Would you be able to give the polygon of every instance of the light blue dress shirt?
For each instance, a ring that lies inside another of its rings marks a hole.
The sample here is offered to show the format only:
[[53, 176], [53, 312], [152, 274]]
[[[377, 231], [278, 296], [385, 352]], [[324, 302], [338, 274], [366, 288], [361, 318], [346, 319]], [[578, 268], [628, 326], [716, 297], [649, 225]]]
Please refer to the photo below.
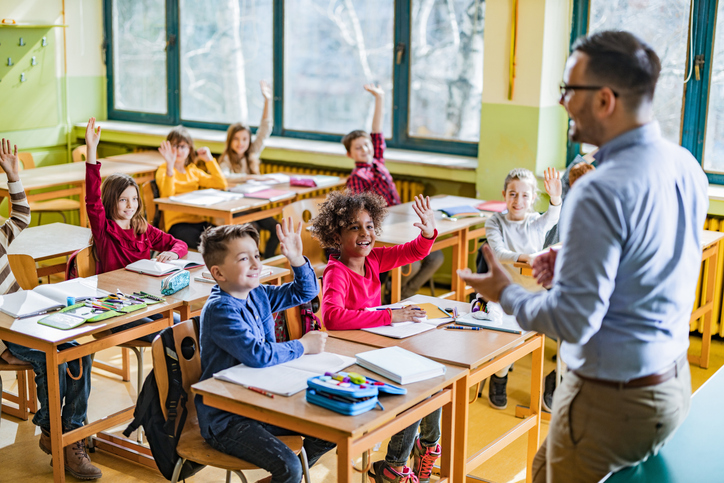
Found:
[[501, 304], [506, 312], [515, 315], [522, 328], [562, 339], [561, 356], [571, 370], [588, 377], [622, 382], [663, 371], [688, 349], [689, 322], [702, 256], [700, 240], [708, 206], [707, 179], [701, 167], [689, 151], [662, 138], [658, 123], [653, 122], [622, 134], [605, 144], [596, 155], [598, 169], [579, 180], [569, 194], [562, 212], [560, 224], [562, 247], [556, 259], [553, 288], [548, 291], [532, 293], [512, 284], [502, 292]]

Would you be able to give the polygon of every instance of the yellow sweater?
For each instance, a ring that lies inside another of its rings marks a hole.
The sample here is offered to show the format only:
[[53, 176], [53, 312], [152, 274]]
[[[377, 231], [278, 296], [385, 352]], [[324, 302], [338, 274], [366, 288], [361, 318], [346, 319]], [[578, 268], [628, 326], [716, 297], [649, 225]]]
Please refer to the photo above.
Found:
[[[168, 177], [165, 165], [160, 166], [156, 173], [156, 181], [162, 198], [168, 197], [182, 194], [201, 189], [213, 188], [222, 190], [227, 188], [227, 183], [216, 161], [205, 162], [208, 174], [193, 164], [186, 166], [184, 174], [174, 169], [174, 177]], [[200, 223], [208, 219], [198, 215], [189, 214], [179, 211], [164, 211], [165, 228], [167, 232], [176, 223]]]

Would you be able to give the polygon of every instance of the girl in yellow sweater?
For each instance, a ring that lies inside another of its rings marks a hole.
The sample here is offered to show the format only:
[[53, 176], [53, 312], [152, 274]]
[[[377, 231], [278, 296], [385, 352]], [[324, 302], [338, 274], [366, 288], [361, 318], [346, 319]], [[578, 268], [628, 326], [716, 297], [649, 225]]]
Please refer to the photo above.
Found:
[[[197, 151], [194, 147], [193, 141], [187, 129], [179, 125], [169, 133], [166, 140], [161, 145], [159, 150], [165, 161], [165, 165], [160, 166], [156, 173], [156, 180], [161, 197], [168, 197], [182, 194], [200, 189], [214, 188], [223, 190], [227, 188], [227, 182], [219, 166], [207, 147], [202, 147]], [[200, 237], [204, 230], [211, 225], [205, 217], [181, 212], [169, 211], [164, 214], [166, 231], [176, 238], [185, 241], [189, 248], [197, 249]], [[198, 160], [205, 162], [206, 172], [199, 168], [196, 164]]]

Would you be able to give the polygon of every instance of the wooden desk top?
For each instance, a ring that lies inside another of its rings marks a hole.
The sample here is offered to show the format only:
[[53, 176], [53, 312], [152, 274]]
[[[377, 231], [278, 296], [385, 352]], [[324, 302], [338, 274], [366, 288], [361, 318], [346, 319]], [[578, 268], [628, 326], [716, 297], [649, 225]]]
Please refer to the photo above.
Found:
[[24, 229], [8, 248], [8, 254], [22, 254], [31, 256], [36, 261], [70, 254], [91, 244], [91, 229], [62, 223], [53, 223]]
[[[356, 416], [346, 416], [306, 402], [304, 390], [290, 397], [276, 397], [272, 399], [248, 390], [238, 385], [213, 379], [209, 379], [193, 385], [192, 389], [195, 394], [217, 396], [235, 404], [241, 411], [245, 408], [264, 408], [265, 412], [301, 421], [306, 421], [349, 437], [360, 436], [394, 419], [397, 415], [446, 387], [466, 374], [466, 370], [448, 365], [445, 375], [404, 386], [407, 390], [407, 395], [391, 396], [381, 396], [380, 401], [384, 406], [384, 410], [374, 409]], [[327, 352], [335, 353], [354, 357], [356, 353], [368, 351], [370, 347], [352, 342], [329, 338], [326, 347]], [[376, 379], [385, 380], [382, 376], [373, 373], [356, 364], [347, 369]]]
[[[351, 341], [355, 341], [375, 347], [384, 347], [397, 346], [418, 354], [443, 363], [463, 367], [472, 370], [493, 358], [503, 353], [535, 335], [534, 331], [515, 334], [492, 330], [471, 331], [461, 330], [445, 330], [444, 325], [435, 329], [403, 339], [397, 339], [386, 337], [361, 330], [329, 331], [330, 337]], [[432, 297], [416, 295], [423, 302], [429, 302], [444, 308], [458, 307], [459, 311], [466, 313], [470, 310], [470, 304]]]
[[[35, 168], [21, 171], [20, 176], [24, 189], [29, 190], [61, 185], [82, 183], [85, 179], [85, 162], [76, 162]], [[156, 167], [148, 164], [117, 162], [101, 162], [101, 177], [105, 178], [114, 173], [122, 173], [131, 175], [156, 173]], [[0, 173], [0, 190], [7, 190], [7, 177], [4, 173]]]
[[101, 162], [118, 162], [142, 164], [154, 165], [157, 168], [166, 163], [158, 150], [145, 150], [147, 151], [142, 151], [112, 156], [100, 159]]
[[723, 232], [704, 230], [702, 236], [701, 240], [702, 248], [705, 249], [724, 238], [724, 234]]
[[218, 203], [207, 206], [200, 206], [171, 200], [170, 198], [158, 198], [154, 200], [157, 204], [159, 210], [180, 211], [197, 214], [201, 214], [204, 216], [223, 217], [231, 213], [232, 215], [241, 214], [245, 212], [266, 207], [272, 204], [268, 200], [247, 198], [241, 198], [234, 200]]

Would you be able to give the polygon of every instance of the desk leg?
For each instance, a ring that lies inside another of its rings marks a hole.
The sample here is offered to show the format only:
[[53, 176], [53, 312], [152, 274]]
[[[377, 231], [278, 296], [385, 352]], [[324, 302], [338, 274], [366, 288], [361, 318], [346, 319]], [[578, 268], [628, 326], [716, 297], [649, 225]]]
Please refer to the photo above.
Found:
[[[543, 371], [545, 340], [545, 336], [540, 334], [541, 342], [540, 346], [532, 352], [531, 391], [530, 413], [536, 415], [536, 422], [533, 428], [528, 431], [528, 443], [527, 460], [526, 483], [532, 483], [532, 464], [536, 453], [540, 445], [541, 402], [541, 396], [543, 381]], [[561, 358], [559, 354], [556, 358]]]
[[718, 242], [714, 247], [713, 255], [709, 258], [708, 263], [707, 277], [708, 277], [706, 296], [706, 304], [712, 303], [712, 308], [705, 313], [704, 321], [704, 327], [700, 365], [703, 368], [708, 368], [712, 333], [713, 313], [714, 294], [716, 274], [718, 263]]
[[401, 299], [401, 267], [394, 268], [396, 269], [391, 270], [390, 275], [392, 284], [391, 289], [391, 303], [398, 303]]
[[65, 478], [63, 436], [63, 431], [61, 417], [61, 404], [59, 380], [58, 357], [57, 351], [54, 347], [50, 347], [46, 352], [46, 367], [49, 415], [54, 479], [55, 483], [65, 483]]
[[[190, 319], [191, 317], [191, 305], [186, 303], [183, 304], [185, 305], [183, 305], [177, 309], [179, 311], [180, 319], [181, 321], [185, 321]], [[173, 317], [173, 312], [172, 315]]]
[[467, 375], [455, 382], [453, 403], [454, 405], [453, 444], [452, 483], [464, 483], [466, 479], [467, 455], [468, 417], [469, 417], [468, 396], [469, 377]]
[[[458, 245], [452, 245], [451, 276], [451, 291], [453, 294], [452, 299], [459, 301], [461, 300], [461, 293], [464, 293], [464, 282], [460, 278], [457, 273], [458, 268], [460, 268], [460, 262], [461, 250], [461, 245], [459, 241]], [[458, 233], [458, 237], [460, 238], [460, 233]]]
[[459, 232], [458, 237], [459, 235], [460, 244], [458, 250], [457, 267], [453, 267], [455, 279], [457, 277], [457, 283], [456, 300], [463, 302], [466, 302], [466, 283], [457, 276], [457, 269], [463, 269], [468, 267], [468, 256], [469, 244], [468, 229], [464, 229]]
[[81, 193], [79, 196], [80, 200], [79, 217], [80, 226], [85, 228], [87, 225], [87, 217], [86, 204], [84, 199], [84, 195], [86, 192], [86, 184], [84, 180], [81, 184]]
[[441, 478], [448, 478], [448, 482], [452, 481], [453, 457], [454, 459], [454, 439], [455, 407], [456, 387], [454, 383], [451, 388], [452, 390], [452, 401], [442, 407], [441, 428], [441, 444], [442, 452], [440, 460], [440, 474]]
[[338, 465], [337, 474], [338, 472], [337, 481], [339, 483], [352, 483], [353, 473], [351, 462], [352, 455], [351, 452], [351, 444], [350, 440], [346, 439], [342, 442], [337, 442], [337, 467]]

